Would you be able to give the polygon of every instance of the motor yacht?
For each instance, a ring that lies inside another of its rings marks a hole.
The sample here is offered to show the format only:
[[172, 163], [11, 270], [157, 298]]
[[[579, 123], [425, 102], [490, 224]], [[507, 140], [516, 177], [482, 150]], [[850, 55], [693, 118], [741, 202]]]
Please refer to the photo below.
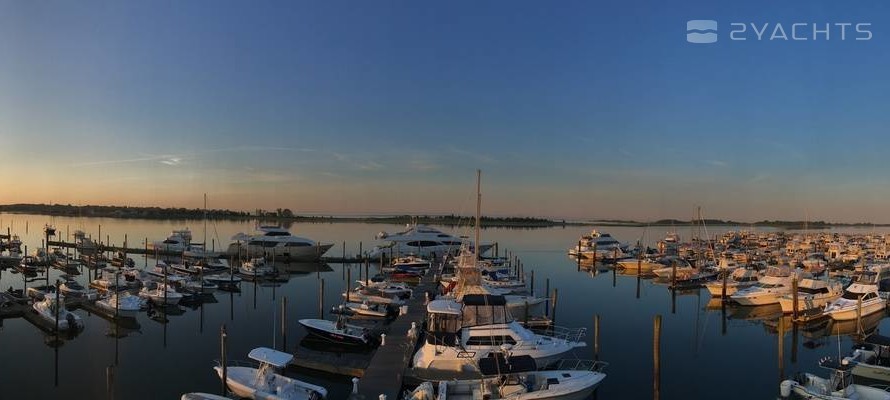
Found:
[[285, 229], [278, 227], [264, 226], [259, 228], [259, 233], [252, 235], [240, 233], [231, 238], [237, 242], [229, 244], [227, 252], [230, 256], [246, 255], [248, 257], [265, 257], [277, 260], [298, 261], [318, 261], [322, 255], [331, 248], [333, 244], [322, 244], [309, 239], [295, 236]]

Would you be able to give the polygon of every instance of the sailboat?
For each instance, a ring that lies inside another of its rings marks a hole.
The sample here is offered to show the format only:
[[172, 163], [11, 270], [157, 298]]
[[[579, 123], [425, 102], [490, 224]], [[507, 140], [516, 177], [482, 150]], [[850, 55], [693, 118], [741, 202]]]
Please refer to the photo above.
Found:
[[[426, 339], [414, 356], [412, 366], [418, 370], [432, 370], [455, 374], [478, 370], [478, 361], [502, 351], [502, 346], [509, 346], [513, 355], [532, 357], [539, 368], [550, 366], [578, 347], [587, 346], [581, 339], [586, 330], [554, 329], [555, 335], [539, 335], [524, 327], [512, 317], [505, 296], [488, 294], [483, 286], [480, 268], [479, 252], [463, 245], [455, 267], [459, 278], [453, 298], [440, 298], [429, 302], [427, 306], [427, 330]], [[481, 194], [481, 172], [477, 170], [477, 195], [476, 222], [474, 242], [480, 244]]]

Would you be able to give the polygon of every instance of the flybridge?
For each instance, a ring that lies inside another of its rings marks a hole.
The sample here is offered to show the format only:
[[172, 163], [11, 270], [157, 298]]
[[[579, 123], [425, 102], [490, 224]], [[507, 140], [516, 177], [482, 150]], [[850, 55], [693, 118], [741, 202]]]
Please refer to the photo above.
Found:
[[856, 23], [850, 22], [822, 23], [801, 22], [789, 23], [771, 23], [767, 22], [759, 23], [751, 22], [747, 23], [735, 22], [730, 24], [730, 39], [738, 41], [752, 40], [761, 41], [773, 41], [777, 40], [786, 41], [844, 41], [848, 40], [867, 41], [872, 39], [871, 23], [863, 22]]

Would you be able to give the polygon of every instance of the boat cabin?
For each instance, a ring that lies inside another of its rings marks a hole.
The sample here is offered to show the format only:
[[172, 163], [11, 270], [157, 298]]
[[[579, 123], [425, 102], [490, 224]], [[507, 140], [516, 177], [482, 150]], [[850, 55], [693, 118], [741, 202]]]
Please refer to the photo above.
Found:
[[461, 340], [466, 346], [479, 345], [488, 345], [515, 344], [517, 340], [505, 332], [479, 331], [480, 335], [474, 335], [471, 330], [466, 330], [464, 335], [464, 328], [470, 328], [479, 326], [506, 325], [513, 321], [513, 317], [507, 309], [505, 296], [482, 294], [468, 294], [463, 296], [462, 303], [450, 299], [436, 300], [430, 302], [427, 308], [427, 341], [431, 344], [454, 344]]

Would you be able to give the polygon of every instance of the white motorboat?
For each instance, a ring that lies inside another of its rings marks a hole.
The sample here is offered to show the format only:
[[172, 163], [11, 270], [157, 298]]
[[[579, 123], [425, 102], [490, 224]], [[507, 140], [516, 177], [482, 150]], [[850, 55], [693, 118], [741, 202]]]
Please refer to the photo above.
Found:
[[333, 244], [321, 244], [309, 239], [295, 236], [285, 229], [278, 227], [264, 226], [259, 228], [259, 234], [249, 235], [239, 233], [231, 239], [237, 241], [229, 245], [227, 252], [230, 256], [246, 255], [250, 257], [267, 257], [279, 260], [298, 261], [318, 261], [322, 255], [331, 248]]
[[175, 290], [172, 286], [166, 285], [162, 283], [158, 283], [156, 289], [150, 289], [145, 287], [138, 293], [142, 297], [147, 298], [153, 303], [157, 305], [175, 305], [179, 303], [183, 297], [183, 295]]
[[[730, 296], [734, 294], [739, 290], [747, 288], [756, 284], [759, 280], [761, 276], [760, 272], [753, 269], [743, 268], [737, 268], [727, 277], [726, 288], [726, 296]], [[721, 279], [703, 284], [708, 290], [712, 297], [722, 297], [724, 284]]]
[[435, 370], [458, 373], [477, 369], [477, 361], [501, 350], [501, 345], [510, 345], [512, 355], [527, 355], [533, 357], [540, 368], [550, 366], [575, 348], [587, 346], [581, 339], [585, 329], [573, 330], [554, 328], [554, 336], [536, 334], [515, 321], [506, 306], [506, 301], [503, 296], [468, 294], [463, 296], [461, 303], [451, 299], [439, 299], [431, 301], [427, 306], [427, 331], [426, 340], [414, 356], [413, 363], [414, 368]]
[[[392, 258], [396, 258], [404, 254], [413, 254], [423, 257], [430, 257], [436, 260], [447, 255], [456, 255], [462, 245], [462, 238], [451, 235], [430, 226], [418, 224], [408, 224], [405, 231], [390, 234], [386, 232], [381, 232], [377, 234], [376, 238], [384, 243], [373, 248], [368, 252], [368, 257], [375, 259], [383, 255]], [[490, 249], [492, 245], [480, 245], [480, 254]]]
[[[844, 292], [843, 283], [839, 281], [830, 281], [808, 278], [800, 281], [798, 285], [798, 296], [797, 312], [804, 312], [816, 310], [821, 311], [825, 305], [839, 298]], [[779, 298], [779, 302], [782, 309], [783, 313], [792, 313], [794, 310], [794, 298], [793, 293], [783, 295]]]
[[846, 288], [843, 295], [825, 306], [824, 313], [835, 320], [852, 320], [857, 318], [857, 316], [864, 316], [882, 311], [886, 308], [887, 298], [879, 294], [877, 282], [864, 282], [860, 281], [852, 284]]
[[622, 249], [623, 245], [607, 233], [600, 232], [595, 229], [589, 233], [581, 236], [578, 243], [568, 249], [569, 256], [585, 259], [592, 259], [595, 253], [597, 260], [616, 260], [626, 257], [625, 253]]
[[820, 366], [833, 372], [828, 378], [823, 378], [810, 373], [801, 374], [794, 380], [785, 380], [780, 383], [780, 393], [783, 398], [788, 398], [792, 393], [806, 399], [841, 400], [845, 399], [868, 400], [890, 400], [890, 393], [882, 389], [854, 383], [851, 371], [855, 363], [838, 363], [828, 359], [820, 360]]
[[[260, 363], [259, 368], [240, 366], [226, 366], [226, 386], [238, 397], [261, 400], [317, 400], [324, 399], [327, 395], [327, 390], [322, 387], [308, 383], [276, 373], [276, 369], [284, 369], [293, 359], [293, 355], [268, 348], [262, 347], [251, 350], [248, 357]], [[223, 374], [223, 366], [215, 366], [215, 370], [222, 380]]]
[[198, 392], [189, 392], [191, 393], [186, 393], [181, 396], [179, 400], [232, 400], [231, 398], [223, 396], [208, 393]]
[[653, 270], [665, 268], [666, 264], [655, 258], [647, 257], [643, 257], [642, 259], [636, 258], [638, 259], [628, 258], [617, 261], [616, 267], [622, 269], [626, 272], [636, 272], [649, 273], [653, 271]]
[[136, 314], [146, 306], [146, 299], [123, 292], [119, 293], [112, 293], [105, 297], [96, 301], [97, 306], [109, 312], [127, 316], [131, 316]]
[[368, 287], [359, 287], [352, 291], [342, 293], [347, 302], [367, 302], [373, 304], [393, 305], [398, 306], [404, 304], [404, 301], [397, 296], [396, 295], [384, 293], [374, 288]]
[[65, 308], [64, 297], [59, 297], [57, 302], [56, 296], [52, 296], [46, 295], [42, 300], [33, 303], [32, 308], [36, 311], [38, 316], [51, 324], [55, 324], [57, 313], [58, 315], [58, 330], [64, 331], [80, 329], [84, 327], [84, 323], [80, 316], [71, 312]]
[[778, 299], [783, 295], [790, 293], [791, 287], [792, 271], [788, 268], [770, 267], [765, 274], [759, 279], [757, 284], [741, 290], [730, 296], [731, 300], [741, 305], [765, 305], [778, 303]]
[[398, 282], [395, 283], [384, 280], [380, 281], [357, 280], [358, 287], [362, 287], [377, 291], [386, 296], [394, 296], [405, 299], [410, 298], [413, 291], [407, 284]]
[[154, 251], [159, 251], [181, 253], [189, 249], [192, 238], [192, 232], [187, 228], [174, 230], [167, 238], [162, 241], [156, 241], [150, 244], [149, 248]]
[[589, 366], [584, 368], [564, 369], [558, 367], [554, 370], [538, 371], [533, 359], [527, 356], [513, 356], [507, 361], [502, 357], [490, 357], [479, 361], [479, 368], [484, 376], [477, 379], [442, 381], [438, 383], [438, 389], [434, 393], [432, 383], [425, 382], [403, 398], [410, 400], [461, 400], [488, 399], [543, 400], [581, 400], [589, 398], [606, 376], [602, 371], [606, 364], [602, 362], [585, 362], [580, 360], [575, 364]]

